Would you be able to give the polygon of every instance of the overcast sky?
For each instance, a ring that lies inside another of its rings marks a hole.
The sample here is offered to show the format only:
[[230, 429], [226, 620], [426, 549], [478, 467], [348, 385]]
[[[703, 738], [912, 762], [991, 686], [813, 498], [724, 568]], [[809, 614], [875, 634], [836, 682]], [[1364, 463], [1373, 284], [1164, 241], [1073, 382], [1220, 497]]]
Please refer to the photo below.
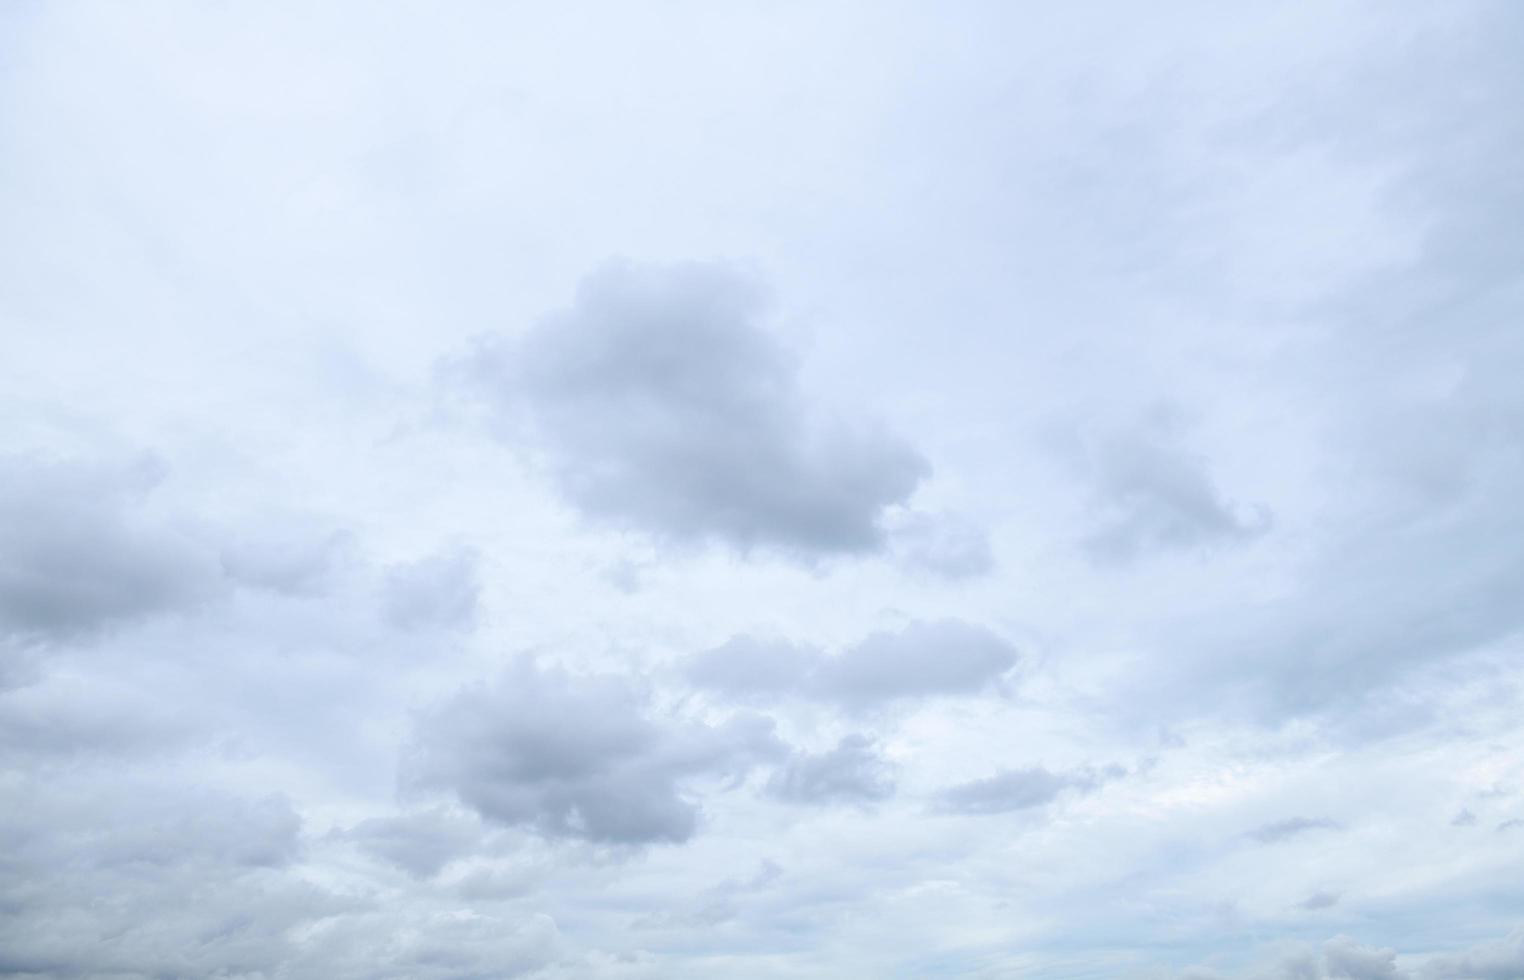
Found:
[[1519, 980], [1524, 963], [1524, 5], [1504, 1], [1256, 3], [103, 3], [23, 0], [0, 7], [0, 977], [269, 980], [818, 980], [940, 977], [1159, 980]]

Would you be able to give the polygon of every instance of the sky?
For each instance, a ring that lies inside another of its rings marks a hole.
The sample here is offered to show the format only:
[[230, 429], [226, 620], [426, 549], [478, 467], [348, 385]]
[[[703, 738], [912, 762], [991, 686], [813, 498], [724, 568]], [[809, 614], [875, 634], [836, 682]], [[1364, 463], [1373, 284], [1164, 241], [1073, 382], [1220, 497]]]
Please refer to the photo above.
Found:
[[1524, 7], [1512, 2], [1136, 3], [681, 2], [619, 3], [19, 3], [0, 13], [0, 977], [258, 980], [801, 980], [948, 977], [1074, 980], [1518, 980], [1524, 976], [1524, 136]]

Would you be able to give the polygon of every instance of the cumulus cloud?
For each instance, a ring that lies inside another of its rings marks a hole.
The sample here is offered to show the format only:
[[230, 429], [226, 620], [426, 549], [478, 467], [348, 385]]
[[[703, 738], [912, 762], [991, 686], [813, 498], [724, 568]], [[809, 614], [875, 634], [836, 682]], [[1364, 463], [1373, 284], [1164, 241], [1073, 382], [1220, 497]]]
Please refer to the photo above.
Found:
[[1067, 791], [1090, 792], [1111, 779], [1119, 778], [1125, 772], [1118, 766], [1109, 766], [1101, 770], [1083, 769], [1064, 772], [1054, 772], [1042, 767], [1000, 771], [994, 775], [953, 786], [938, 793], [934, 807], [941, 812], [974, 815], [996, 814], [1045, 806]]
[[770, 795], [785, 802], [814, 805], [840, 803], [866, 804], [886, 799], [894, 794], [894, 784], [890, 776], [888, 763], [876, 750], [872, 738], [859, 734], [843, 736], [835, 748], [819, 753], [797, 752], [770, 779], [766, 787]]
[[948, 619], [930, 622], [912, 622], [898, 631], [878, 631], [834, 656], [779, 640], [760, 640], [747, 636], [735, 637], [722, 646], [690, 656], [682, 663], [686, 678], [697, 687], [736, 698], [771, 699], [789, 695], [833, 703], [852, 709], [865, 709], [914, 698], [975, 694], [986, 689], [1014, 667], [1019, 659], [1015, 649], [995, 632], [957, 620]]
[[546, 319], [521, 339], [485, 338], [458, 366], [457, 375], [499, 415], [500, 426], [521, 426], [546, 456], [559, 489], [573, 506], [591, 518], [676, 541], [725, 543], [743, 551], [762, 547], [807, 557], [877, 551], [886, 542], [881, 518], [886, 507], [904, 502], [928, 472], [928, 464], [905, 442], [871, 423], [838, 419], [813, 407], [797, 383], [795, 359], [760, 324], [767, 303], [760, 285], [731, 267], [709, 264], [663, 266], [611, 263], [583, 280], [571, 308]]
[[700, 809], [683, 790], [686, 783], [699, 777], [734, 776], [783, 751], [768, 720], [746, 716], [718, 726], [661, 720], [651, 714], [640, 696], [622, 679], [611, 676], [575, 676], [558, 669], [543, 669], [522, 658], [494, 685], [463, 690], [420, 720], [406, 779], [412, 788], [446, 790], [490, 822], [533, 829], [543, 835], [618, 844], [686, 841], [696, 831]]
[[146, 499], [162, 477], [162, 467], [147, 457], [122, 464], [51, 460], [36, 456], [0, 456], [0, 633], [25, 640], [55, 640], [85, 634], [147, 615], [185, 607], [205, 597], [221, 576], [212, 555], [183, 531], [151, 511]]

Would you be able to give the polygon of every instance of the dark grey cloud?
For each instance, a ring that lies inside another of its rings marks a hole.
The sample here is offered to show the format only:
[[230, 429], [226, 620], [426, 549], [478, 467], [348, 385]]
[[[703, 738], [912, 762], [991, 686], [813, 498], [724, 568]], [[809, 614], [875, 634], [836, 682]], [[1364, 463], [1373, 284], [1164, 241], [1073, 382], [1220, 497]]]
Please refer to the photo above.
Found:
[[1342, 828], [1340, 824], [1328, 818], [1295, 817], [1268, 823], [1247, 832], [1246, 836], [1260, 843], [1267, 844], [1279, 843], [1315, 830], [1334, 830]]
[[1320, 890], [1315, 892], [1297, 905], [1298, 909], [1306, 911], [1315, 911], [1336, 906], [1342, 897], [1337, 893]]
[[835, 748], [819, 753], [798, 752], [776, 771], [767, 784], [768, 793], [775, 798], [790, 803], [818, 805], [839, 803], [866, 804], [886, 799], [893, 795], [895, 789], [888, 763], [877, 750], [872, 739], [859, 734], [843, 736]]
[[783, 751], [768, 720], [743, 716], [721, 726], [661, 720], [652, 715], [641, 697], [622, 679], [611, 676], [576, 676], [520, 659], [495, 685], [468, 688], [421, 718], [404, 780], [413, 790], [444, 789], [491, 822], [529, 828], [547, 836], [623, 844], [685, 841], [696, 831], [700, 808], [684, 791], [685, 784], [700, 777], [735, 776]]
[[37, 456], [0, 456], [0, 634], [30, 641], [47, 641], [86, 634], [116, 623], [191, 605], [206, 597], [222, 579], [212, 553], [149, 507], [148, 496], [162, 477], [162, 466], [147, 457], [119, 464], [51, 460]]
[[1137, 430], [1087, 442], [1080, 451], [1081, 468], [1091, 486], [1096, 526], [1081, 543], [1095, 561], [1126, 564], [1156, 552], [1201, 550], [1251, 540], [1270, 528], [1270, 512], [1262, 506], [1243, 506], [1226, 497], [1211, 479], [1206, 460], [1182, 447], [1173, 424], [1166, 418]]
[[975, 815], [996, 814], [1044, 806], [1068, 791], [1087, 792], [1094, 790], [1108, 780], [1120, 777], [1125, 772], [1120, 767], [1110, 766], [1100, 770], [1083, 769], [1064, 772], [1054, 772], [1042, 767], [1000, 771], [992, 776], [971, 781], [950, 787], [937, 795], [934, 806], [939, 812]]
[[465, 629], [474, 625], [479, 593], [478, 557], [474, 549], [458, 548], [414, 561], [391, 566], [385, 574], [382, 597], [384, 613], [393, 625], [406, 630], [429, 628]]
[[684, 675], [695, 686], [733, 697], [766, 699], [795, 696], [835, 703], [851, 709], [864, 709], [913, 698], [975, 694], [988, 688], [1017, 664], [1019, 656], [1011, 645], [991, 630], [951, 619], [928, 622], [913, 622], [897, 631], [879, 631], [834, 656], [783, 641], [738, 636], [719, 647], [688, 657], [683, 664]]
[[871, 424], [843, 420], [814, 409], [798, 386], [794, 359], [760, 324], [766, 305], [764, 292], [755, 281], [728, 266], [709, 264], [663, 266], [611, 263], [583, 280], [571, 308], [546, 319], [521, 339], [484, 338], [454, 372], [493, 409], [503, 429], [526, 434], [543, 451], [560, 490], [572, 505], [591, 518], [676, 541], [724, 543], [744, 551], [761, 546], [805, 557], [877, 551], [886, 541], [881, 519], [886, 508], [904, 502], [930, 470], [921, 456], [900, 439]]

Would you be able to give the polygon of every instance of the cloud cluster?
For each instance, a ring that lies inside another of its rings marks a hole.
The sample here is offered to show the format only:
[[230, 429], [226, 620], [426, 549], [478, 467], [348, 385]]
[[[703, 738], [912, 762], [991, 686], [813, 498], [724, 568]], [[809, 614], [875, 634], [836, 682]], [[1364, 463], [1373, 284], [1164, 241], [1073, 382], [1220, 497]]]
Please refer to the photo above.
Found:
[[493, 685], [467, 688], [421, 718], [407, 768], [407, 783], [413, 790], [446, 790], [490, 822], [527, 828], [549, 837], [578, 838], [612, 845], [686, 841], [697, 829], [700, 808], [683, 790], [693, 779], [734, 777], [784, 751], [768, 720], [741, 716], [719, 726], [660, 720], [626, 681], [614, 676], [577, 676], [521, 658]]
[[486, 337], [457, 367], [457, 375], [498, 414], [501, 431], [527, 432], [549, 461], [557, 485], [569, 503], [591, 518], [679, 542], [717, 541], [743, 551], [765, 548], [808, 558], [879, 550], [884, 546], [883, 511], [905, 501], [928, 472], [927, 462], [903, 441], [871, 423], [841, 420], [813, 407], [799, 387], [794, 359], [759, 323], [766, 304], [761, 286], [729, 266], [702, 264], [660, 266], [616, 262], [584, 280], [571, 308], [546, 319], [522, 338]]

